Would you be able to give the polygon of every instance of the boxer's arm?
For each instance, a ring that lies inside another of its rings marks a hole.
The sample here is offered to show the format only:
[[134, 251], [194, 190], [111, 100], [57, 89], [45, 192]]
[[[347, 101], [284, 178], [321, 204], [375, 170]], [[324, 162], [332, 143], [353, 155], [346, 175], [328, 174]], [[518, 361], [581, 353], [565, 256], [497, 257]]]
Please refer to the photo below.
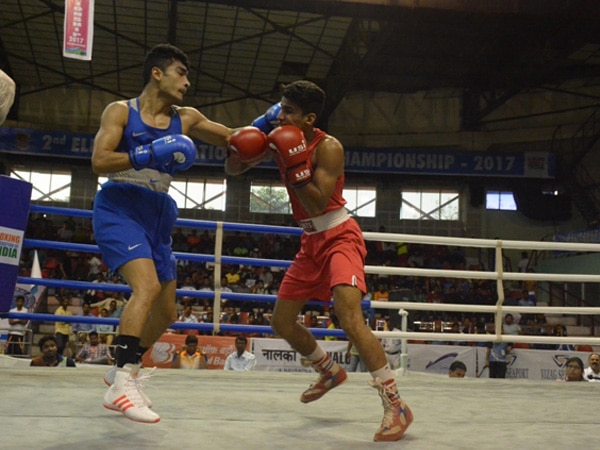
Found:
[[104, 174], [122, 171], [132, 168], [128, 153], [116, 152], [127, 122], [128, 114], [128, 109], [125, 102], [118, 101], [110, 104], [106, 107], [102, 115], [101, 120], [100, 127], [94, 139], [93, 151], [91, 160], [93, 172], [97, 174]]
[[177, 108], [182, 120], [183, 133], [195, 139], [224, 148], [227, 146], [230, 136], [235, 130], [224, 125], [210, 120], [196, 109], [189, 107]]
[[331, 136], [327, 136], [324, 140], [320, 142], [317, 148], [313, 154], [313, 176], [311, 182], [295, 190], [297, 195], [308, 214], [312, 217], [318, 216], [322, 214], [333, 193], [338, 177], [343, 174], [344, 166], [344, 151], [340, 142]]

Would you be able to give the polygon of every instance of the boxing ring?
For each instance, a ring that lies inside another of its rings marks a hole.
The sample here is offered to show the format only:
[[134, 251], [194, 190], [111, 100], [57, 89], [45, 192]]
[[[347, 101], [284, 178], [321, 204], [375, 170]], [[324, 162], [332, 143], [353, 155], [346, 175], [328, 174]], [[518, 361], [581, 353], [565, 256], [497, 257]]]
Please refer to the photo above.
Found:
[[[522, 280], [600, 283], [600, 275], [504, 272], [501, 265], [503, 249], [600, 252], [600, 244], [489, 240], [365, 232], [365, 240], [494, 249], [496, 265], [491, 271], [425, 269], [365, 265], [366, 274], [495, 280], [498, 298], [495, 305], [362, 301], [365, 310], [429, 311], [477, 312], [494, 315], [494, 334], [418, 332], [408, 330], [404, 319], [402, 331], [373, 331], [378, 338], [397, 338], [403, 341], [402, 364], [398, 379], [400, 392], [413, 410], [415, 421], [399, 444], [371, 443], [372, 435], [381, 418], [381, 407], [374, 391], [367, 387], [368, 373], [350, 373], [348, 382], [312, 405], [300, 404], [299, 395], [314, 379], [313, 373], [194, 371], [161, 370], [148, 390], [163, 420], [152, 426], [133, 423], [101, 407], [101, 399], [105, 389], [101, 379], [106, 367], [79, 364], [77, 369], [47, 368], [38, 370], [10, 361], [0, 364], [0, 391], [3, 397], [1, 441], [9, 448], [186, 448], [196, 443], [205, 448], [257, 449], [284, 448], [366, 449], [371, 448], [448, 449], [515, 448], [542, 449], [595, 444], [596, 418], [586, 412], [595, 411], [595, 398], [588, 390], [599, 388], [593, 383], [553, 383], [524, 380], [470, 378], [455, 379], [407, 370], [407, 340], [486, 342], [495, 341], [554, 344], [582, 344], [600, 346], [600, 338], [589, 336], [560, 336], [503, 335], [500, 328], [505, 313], [526, 313], [600, 315], [600, 307], [505, 306], [504, 282]], [[274, 303], [275, 296], [221, 291], [220, 281], [224, 265], [265, 266], [285, 269], [291, 261], [229, 256], [222, 253], [225, 232], [269, 233], [300, 236], [300, 228], [180, 219], [176, 227], [207, 229], [215, 233], [215, 253], [207, 254], [175, 252], [175, 258], [214, 265], [214, 292], [177, 290], [177, 296], [212, 300], [214, 323], [174, 323], [171, 328], [212, 332], [272, 334], [269, 326], [220, 324], [221, 301]], [[59, 288], [131, 292], [126, 285], [25, 277], [17, 277], [17, 283]], [[0, 313], [0, 316], [44, 322], [84, 322], [118, 325], [118, 319], [29, 313]], [[96, 245], [24, 239], [23, 247], [99, 253]], [[91, 219], [91, 211], [31, 205], [30, 212]], [[342, 330], [309, 328], [315, 336], [346, 337]]]

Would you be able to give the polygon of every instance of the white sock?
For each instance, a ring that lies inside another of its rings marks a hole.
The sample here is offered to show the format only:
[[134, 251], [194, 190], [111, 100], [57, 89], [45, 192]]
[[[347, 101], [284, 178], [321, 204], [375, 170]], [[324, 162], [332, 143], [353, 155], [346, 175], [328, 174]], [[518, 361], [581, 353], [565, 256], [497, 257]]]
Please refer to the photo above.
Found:
[[388, 363], [386, 365], [379, 369], [371, 372], [373, 379], [379, 378], [382, 382], [385, 382], [390, 379], [394, 379], [394, 375]]

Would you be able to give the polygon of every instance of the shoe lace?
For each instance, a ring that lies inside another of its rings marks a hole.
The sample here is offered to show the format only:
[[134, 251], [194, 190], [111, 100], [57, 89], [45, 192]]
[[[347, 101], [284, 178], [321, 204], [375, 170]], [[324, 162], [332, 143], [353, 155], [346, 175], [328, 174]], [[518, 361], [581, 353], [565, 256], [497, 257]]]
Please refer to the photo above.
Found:
[[139, 406], [145, 406], [145, 403], [139, 391], [138, 383], [136, 378], [130, 377], [126, 380], [126, 393], [128, 398], [134, 405]]
[[135, 383], [137, 389], [143, 389], [147, 387], [155, 388], [154, 387], [154, 386], [148, 383], [148, 380], [155, 375], [156, 367], [153, 367], [150, 371], [142, 374], [140, 372], [136, 377], [132, 377]]
[[377, 377], [375, 380], [368, 380], [369, 385], [377, 389], [379, 394], [381, 398], [385, 413], [384, 417], [384, 421], [391, 421], [397, 408], [395, 404], [399, 403], [400, 399], [396, 391], [392, 389], [389, 389], [387, 385], [381, 381], [381, 379]]

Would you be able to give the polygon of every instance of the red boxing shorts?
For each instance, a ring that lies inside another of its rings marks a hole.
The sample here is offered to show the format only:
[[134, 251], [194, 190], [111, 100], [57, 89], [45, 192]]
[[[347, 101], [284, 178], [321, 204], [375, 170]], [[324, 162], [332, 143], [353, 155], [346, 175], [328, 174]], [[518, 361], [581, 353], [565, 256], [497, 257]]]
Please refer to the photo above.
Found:
[[330, 301], [332, 297], [332, 288], [338, 285], [348, 285], [357, 287], [363, 294], [367, 293], [364, 272], [364, 264], [366, 253], [366, 248], [360, 227], [354, 219], [349, 219], [335, 227], [324, 231], [312, 234], [303, 233], [301, 237], [301, 248], [284, 277], [278, 293], [278, 298], [286, 300], [311, 300]]

